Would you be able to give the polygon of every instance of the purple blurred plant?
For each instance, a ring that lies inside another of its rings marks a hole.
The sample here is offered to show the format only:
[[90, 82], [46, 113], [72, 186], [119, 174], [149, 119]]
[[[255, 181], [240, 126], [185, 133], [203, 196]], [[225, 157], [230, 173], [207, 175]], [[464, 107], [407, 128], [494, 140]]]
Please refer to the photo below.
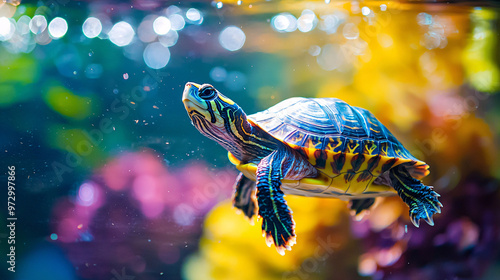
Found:
[[[74, 195], [63, 198], [54, 206], [52, 225], [57, 241], [68, 253], [69, 258], [83, 278], [102, 279], [115, 267], [125, 267], [143, 280], [152, 271], [159, 274], [165, 265], [172, 265], [197, 248], [205, 214], [217, 203], [230, 197], [236, 174], [228, 169], [211, 170], [202, 162], [193, 162], [181, 168], [170, 169], [163, 165], [159, 157], [148, 151], [132, 153], [125, 153], [108, 162], [89, 179], [80, 185]], [[165, 272], [178, 277], [180, 266]]]

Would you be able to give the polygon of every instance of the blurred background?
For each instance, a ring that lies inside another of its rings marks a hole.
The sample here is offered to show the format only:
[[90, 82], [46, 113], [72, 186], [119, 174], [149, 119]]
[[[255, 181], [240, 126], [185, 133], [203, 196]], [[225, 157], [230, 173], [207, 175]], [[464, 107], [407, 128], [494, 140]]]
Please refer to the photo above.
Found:
[[[0, 154], [2, 184], [7, 185], [7, 165], [16, 167], [16, 273], [7, 271], [8, 227], [0, 228], [1, 279], [202, 279], [500, 279], [500, 138], [499, 9], [494, 2], [427, 3], [422, 1], [189, 1], [74, 1], [62, 0], [36, 1], [2, 0], [0, 6]], [[259, 111], [290, 97], [335, 97], [373, 112], [414, 155], [431, 165], [431, 174], [423, 180], [442, 195], [443, 213], [436, 215], [434, 228], [424, 223], [417, 229], [409, 222], [407, 206], [397, 197], [378, 199], [371, 213], [356, 221], [341, 200], [286, 196], [296, 221], [297, 243], [284, 257], [265, 245], [258, 220], [253, 226], [231, 206], [232, 189], [237, 173], [227, 159], [226, 150], [203, 136], [192, 126], [181, 101], [183, 86], [187, 82], [210, 83], [250, 113]], [[7, 219], [7, 199], [1, 199], [0, 225]], [[7, 189], [3, 187], [1, 197], [6, 197]]]

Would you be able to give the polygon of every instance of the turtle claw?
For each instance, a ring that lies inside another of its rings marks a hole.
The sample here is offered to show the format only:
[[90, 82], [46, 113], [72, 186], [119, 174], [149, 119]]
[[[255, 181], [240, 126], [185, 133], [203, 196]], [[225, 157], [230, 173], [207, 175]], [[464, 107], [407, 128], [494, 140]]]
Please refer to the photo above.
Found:
[[266, 240], [266, 243], [267, 247], [271, 248], [271, 245], [273, 245], [273, 237], [269, 234], [265, 232], [263, 232], [262, 235]]
[[295, 243], [296, 245], [296, 237], [295, 235], [291, 236], [288, 236], [281, 234], [275, 239], [275, 238], [272, 231], [267, 231], [263, 230], [262, 234], [265, 239], [266, 244], [269, 248], [273, 244], [274, 244], [277, 251], [280, 255], [284, 255], [285, 254], [285, 250], [291, 251], [293, 249], [291, 248]]
[[432, 226], [434, 226], [433, 215], [441, 212], [441, 207], [444, 207], [439, 200], [440, 195], [434, 191], [432, 186], [426, 186], [419, 180], [413, 178], [403, 166], [399, 166], [390, 170], [390, 176], [393, 186], [398, 193], [398, 194], [409, 207], [410, 209], [409, 213], [411, 222], [418, 228], [420, 224], [420, 219], [422, 219]]
[[411, 222], [413, 223], [415, 227], [419, 228], [419, 223], [420, 221], [417, 217], [416, 219], [416, 214], [411, 214], [410, 217]]
[[277, 245], [276, 249], [279, 254], [283, 256], [285, 255], [285, 251], [284, 247], [278, 246]]
[[423, 219], [431, 226], [434, 226], [434, 222], [432, 217], [428, 217], [427, 219]]

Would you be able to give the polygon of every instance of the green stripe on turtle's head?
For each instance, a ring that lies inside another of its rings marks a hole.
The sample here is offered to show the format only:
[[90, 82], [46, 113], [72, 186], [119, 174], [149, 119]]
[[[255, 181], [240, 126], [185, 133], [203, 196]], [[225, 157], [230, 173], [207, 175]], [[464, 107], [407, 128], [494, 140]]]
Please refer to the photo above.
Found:
[[232, 142], [231, 139], [235, 130], [234, 128], [235, 122], [242, 118], [245, 119], [245, 114], [239, 106], [231, 100], [223, 95], [211, 85], [207, 84], [200, 85], [189, 81], [184, 88], [183, 97], [183, 102], [194, 126], [203, 134], [219, 142]]

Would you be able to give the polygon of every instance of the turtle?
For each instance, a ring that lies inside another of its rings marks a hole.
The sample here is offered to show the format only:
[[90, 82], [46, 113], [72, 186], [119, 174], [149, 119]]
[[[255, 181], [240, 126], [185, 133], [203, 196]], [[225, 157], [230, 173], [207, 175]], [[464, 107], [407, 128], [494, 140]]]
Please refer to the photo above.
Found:
[[409, 217], [417, 228], [421, 219], [434, 226], [433, 215], [441, 212], [440, 195], [434, 191], [433, 187], [424, 185], [420, 180], [429, 174], [429, 165], [413, 156], [372, 113], [365, 109], [352, 106], [337, 98], [311, 98], [293, 97], [280, 102], [266, 110], [247, 116], [242, 108], [211, 85], [188, 82], [185, 86], [182, 99], [192, 123], [202, 134], [218, 143], [228, 151], [229, 160], [240, 172], [236, 180], [233, 198], [233, 205], [251, 219], [256, 213], [262, 221], [262, 231], [268, 246], [274, 245], [281, 256], [296, 243], [295, 223], [292, 217], [292, 212], [284, 198], [285, 194], [316, 197], [332, 197], [350, 201], [352, 212], [359, 214], [373, 205], [376, 197], [398, 195], [409, 207]]

